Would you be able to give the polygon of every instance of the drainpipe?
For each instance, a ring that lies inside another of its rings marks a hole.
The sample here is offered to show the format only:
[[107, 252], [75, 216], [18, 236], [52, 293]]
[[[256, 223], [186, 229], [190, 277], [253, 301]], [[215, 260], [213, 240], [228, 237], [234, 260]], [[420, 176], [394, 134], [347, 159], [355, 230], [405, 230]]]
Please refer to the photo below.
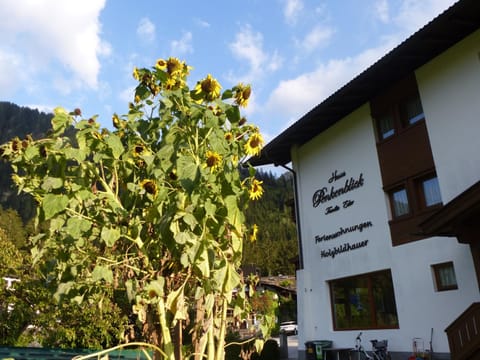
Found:
[[281, 164], [275, 164], [275, 166], [280, 166], [285, 169], [291, 172], [293, 176], [294, 194], [294, 199], [295, 213], [298, 242], [299, 264], [299, 269], [302, 270], [304, 269], [303, 258], [302, 241], [300, 221], [299, 211], [298, 194], [297, 175], [295, 171], [285, 165]]

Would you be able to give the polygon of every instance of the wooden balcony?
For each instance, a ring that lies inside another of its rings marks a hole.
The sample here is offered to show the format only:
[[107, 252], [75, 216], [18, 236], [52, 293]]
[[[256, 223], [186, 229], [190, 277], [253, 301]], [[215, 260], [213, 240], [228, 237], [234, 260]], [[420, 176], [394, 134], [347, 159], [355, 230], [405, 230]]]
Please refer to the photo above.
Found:
[[480, 360], [480, 302], [476, 302], [471, 305], [452, 323], [445, 329], [448, 338], [451, 355], [451, 360]]

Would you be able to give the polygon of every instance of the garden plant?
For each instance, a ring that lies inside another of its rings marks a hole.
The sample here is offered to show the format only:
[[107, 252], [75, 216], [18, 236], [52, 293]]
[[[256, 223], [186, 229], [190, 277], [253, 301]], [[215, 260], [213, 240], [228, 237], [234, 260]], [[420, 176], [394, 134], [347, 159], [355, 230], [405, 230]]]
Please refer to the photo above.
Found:
[[[255, 171], [251, 166], [246, 177], [240, 177], [239, 168], [247, 158], [260, 152], [263, 140], [258, 128], [247, 121], [240, 110], [248, 104], [251, 91], [250, 85], [240, 84], [223, 91], [216, 79], [209, 74], [189, 89], [187, 79], [191, 68], [178, 58], [159, 59], [152, 68], [134, 68], [133, 75], [138, 82], [127, 114], [112, 116], [113, 125], [110, 130], [101, 127], [96, 117], [83, 117], [80, 108], [70, 112], [62, 108], [55, 108], [51, 132], [43, 139], [16, 138], [1, 146], [0, 155], [12, 165], [14, 180], [19, 190], [32, 195], [37, 204], [36, 223], [49, 225], [31, 240], [33, 261], [41, 266], [47, 283], [56, 287], [55, 297], [60, 301], [90, 302], [93, 298], [98, 308], [121, 295], [126, 297], [145, 340], [142, 346], [153, 346], [156, 359], [178, 360], [185, 358], [216, 360], [224, 359], [228, 309], [232, 309], [234, 316], [243, 316], [250, 311], [244, 280], [239, 271], [243, 241], [254, 241], [258, 227], [246, 228], [244, 214], [249, 202], [260, 198], [263, 193], [262, 183], [255, 178]], [[263, 334], [268, 337], [270, 321], [263, 321]]]

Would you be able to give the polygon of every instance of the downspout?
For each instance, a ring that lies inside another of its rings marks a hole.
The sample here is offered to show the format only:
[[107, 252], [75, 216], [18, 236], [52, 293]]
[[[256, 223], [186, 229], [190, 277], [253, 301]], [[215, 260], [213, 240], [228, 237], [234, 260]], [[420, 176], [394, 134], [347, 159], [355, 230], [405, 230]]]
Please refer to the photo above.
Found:
[[285, 165], [281, 164], [275, 164], [275, 166], [280, 166], [287, 170], [291, 172], [293, 176], [294, 194], [294, 199], [295, 213], [298, 242], [299, 264], [299, 270], [303, 270], [304, 266], [303, 261], [303, 254], [302, 239], [300, 221], [299, 209], [298, 194], [297, 175], [295, 171]]

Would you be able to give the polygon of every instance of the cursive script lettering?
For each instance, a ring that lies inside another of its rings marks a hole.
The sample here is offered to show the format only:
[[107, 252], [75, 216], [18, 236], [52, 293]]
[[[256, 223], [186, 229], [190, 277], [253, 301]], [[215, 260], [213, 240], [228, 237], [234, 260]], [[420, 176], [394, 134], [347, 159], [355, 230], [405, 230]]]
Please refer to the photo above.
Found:
[[350, 243], [346, 243], [340, 246], [331, 248], [327, 250], [322, 250], [321, 253], [321, 258], [331, 257], [333, 259], [336, 255], [341, 254], [346, 252], [364, 247], [366, 247], [368, 243], [368, 239], [363, 241], [351, 244]]
[[353, 205], [354, 204], [354, 200], [345, 200], [343, 203], [343, 208], [347, 208]]
[[325, 211], [325, 215], [327, 215], [334, 212], [338, 211], [341, 208], [338, 205], [336, 206], [331, 206], [327, 207]]
[[333, 233], [320, 235], [316, 235], [315, 238], [315, 243], [319, 243], [323, 241], [327, 241], [335, 239], [341, 236], [349, 233], [359, 231], [357, 232], [362, 232], [364, 229], [372, 227], [373, 225], [371, 221], [366, 221], [361, 223], [346, 227], [340, 227], [339, 230]]
[[331, 174], [333, 175], [329, 178], [328, 183], [332, 183], [346, 176], [345, 170], [344, 172], [338, 173], [338, 170], [336, 170]]
[[346, 180], [344, 186], [339, 188], [332, 186], [330, 188], [324, 187], [315, 191], [312, 199], [313, 207], [317, 207], [321, 204], [334, 199], [353, 190], [357, 189], [364, 185], [363, 173], [361, 173], [357, 179], [351, 177], [350, 179]]

